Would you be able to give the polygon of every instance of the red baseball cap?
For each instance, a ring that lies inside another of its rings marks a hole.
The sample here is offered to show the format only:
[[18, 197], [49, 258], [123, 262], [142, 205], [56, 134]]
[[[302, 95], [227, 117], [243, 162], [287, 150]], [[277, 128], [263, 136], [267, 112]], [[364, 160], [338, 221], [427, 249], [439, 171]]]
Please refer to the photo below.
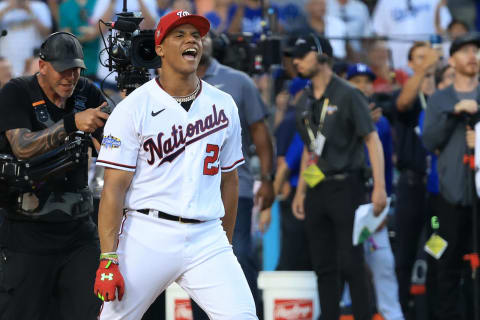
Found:
[[177, 10], [169, 13], [161, 18], [157, 26], [155, 34], [155, 45], [159, 45], [170, 31], [176, 27], [180, 25], [186, 24], [190, 24], [194, 26], [200, 33], [202, 37], [206, 35], [210, 28], [210, 24], [208, 20], [204, 17], [199, 15], [194, 14], [190, 14], [189, 12], [181, 10]]

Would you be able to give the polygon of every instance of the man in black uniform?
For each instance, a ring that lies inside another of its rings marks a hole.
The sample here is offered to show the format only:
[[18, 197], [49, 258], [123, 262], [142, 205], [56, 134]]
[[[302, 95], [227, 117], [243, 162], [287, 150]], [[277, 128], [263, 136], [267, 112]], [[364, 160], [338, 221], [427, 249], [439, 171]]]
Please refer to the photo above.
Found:
[[305, 223], [313, 267], [317, 276], [320, 302], [323, 320], [338, 320], [340, 316], [339, 303], [343, 286], [340, 279], [348, 281], [353, 304], [353, 313], [356, 320], [370, 320], [372, 316], [362, 245], [353, 246], [352, 240], [354, 213], [358, 206], [368, 200], [365, 185], [365, 158], [364, 143], [369, 151], [374, 183], [372, 194], [374, 212], [377, 216], [386, 206], [386, 197], [382, 146], [369, 113], [367, 100], [360, 91], [333, 74], [330, 64], [332, 50], [328, 40], [311, 35], [305, 38], [298, 38], [292, 51], [293, 61], [300, 75], [310, 79], [312, 84], [299, 100], [297, 116], [298, 129], [306, 146], [302, 157], [301, 174], [292, 206], [295, 216], [300, 219], [306, 219]]
[[[5, 320], [36, 320], [51, 319], [48, 310], [53, 301], [56, 310], [63, 319], [96, 319], [100, 305], [92, 290], [100, 251], [97, 230], [90, 217], [92, 206], [92, 197], [87, 185], [87, 152], [83, 146], [87, 144], [88, 135], [80, 144], [85, 152], [76, 152], [73, 166], [60, 159], [79, 146], [70, 142], [57, 160], [67, 166], [66, 170], [57, 171], [40, 181], [34, 181], [36, 188], [15, 191], [5, 200], [6, 218], [0, 230], [0, 319]], [[47, 158], [66, 142], [77, 131], [91, 133], [101, 130], [108, 115], [99, 109], [105, 105], [105, 101], [98, 88], [79, 74], [84, 67], [82, 48], [78, 40], [70, 33], [60, 32], [51, 35], [42, 45], [40, 52], [39, 73], [33, 76], [13, 79], [0, 91], [0, 132], [4, 133], [8, 141], [8, 147], [2, 152], [13, 155], [16, 159], [32, 163], [40, 154]]]

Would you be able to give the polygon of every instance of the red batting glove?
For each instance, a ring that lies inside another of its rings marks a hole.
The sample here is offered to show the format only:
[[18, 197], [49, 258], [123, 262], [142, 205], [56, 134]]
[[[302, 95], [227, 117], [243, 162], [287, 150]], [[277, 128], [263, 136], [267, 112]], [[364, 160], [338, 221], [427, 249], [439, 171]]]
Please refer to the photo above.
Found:
[[115, 300], [116, 296], [115, 293], [117, 288], [118, 292], [118, 300], [121, 301], [124, 294], [125, 286], [123, 277], [120, 272], [119, 268], [118, 263], [111, 260], [106, 259], [101, 261], [96, 273], [96, 277], [94, 287], [94, 294], [101, 300], [106, 302]]

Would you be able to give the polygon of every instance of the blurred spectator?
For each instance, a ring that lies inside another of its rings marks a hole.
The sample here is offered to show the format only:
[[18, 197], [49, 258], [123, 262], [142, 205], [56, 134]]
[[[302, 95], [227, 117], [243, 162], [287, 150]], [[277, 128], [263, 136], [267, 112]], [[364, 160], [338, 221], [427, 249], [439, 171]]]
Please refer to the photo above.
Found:
[[478, 13], [476, 9], [476, 4], [479, 4], [480, 2], [475, 0], [447, 0], [448, 7], [454, 19], [459, 19], [465, 22], [469, 28], [469, 29], [474, 30], [475, 28], [475, 23], [478, 18]]
[[[327, 14], [326, 4], [326, 0], [309, 0], [305, 6], [305, 11], [307, 15], [307, 20], [305, 25], [301, 28], [295, 31], [296, 34], [303, 36], [313, 33], [317, 36], [322, 36], [326, 38], [333, 37], [347, 37], [347, 26], [343, 21], [333, 16]], [[342, 59], [346, 57], [346, 49], [344, 40], [331, 40], [330, 42], [333, 49], [333, 55], [337, 58]]]
[[181, 10], [193, 13], [195, 12], [194, 7], [191, 1], [189, 0], [173, 0], [172, 5], [172, 10]]
[[[130, 0], [127, 2], [128, 8], [127, 6], [128, 11], [141, 11], [142, 15], [144, 19], [140, 25], [140, 29], [155, 29], [156, 23], [159, 19], [157, 15], [156, 0]], [[115, 21], [116, 19], [115, 13], [119, 13], [122, 12], [123, 6], [123, 0], [97, 0], [91, 18], [92, 25], [97, 25], [100, 19], [106, 22], [111, 21]], [[109, 76], [110, 72], [107, 68], [99, 64], [97, 71], [97, 76], [98, 80], [103, 81], [104, 79], [108, 87], [116, 88], [116, 83], [114, 82], [115, 76]], [[100, 59], [103, 63], [109, 58], [104, 50], [103, 52], [104, 46], [103, 41], [100, 40]], [[107, 36], [104, 32], [105, 39]]]
[[[327, 0], [327, 14], [340, 19], [347, 25], [347, 37], [365, 37], [371, 35], [371, 26], [370, 15], [367, 7], [364, 2], [357, 0]], [[358, 55], [362, 49], [361, 41], [349, 41], [348, 44]]]
[[288, 33], [293, 31], [302, 27], [305, 21], [305, 13], [303, 9], [305, 4], [308, 0], [275, 0], [274, 2], [278, 9], [278, 20], [280, 24], [282, 30]]
[[279, 197], [280, 212], [281, 216], [280, 221], [281, 226], [280, 255], [276, 270], [283, 271], [312, 270], [312, 266], [309, 251], [304, 249], [309, 247], [308, 240], [305, 228], [305, 221], [297, 219], [293, 214], [292, 209], [292, 201], [295, 194], [298, 181], [304, 144], [299, 134], [295, 131], [292, 131], [295, 133], [289, 145], [285, 145], [285, 141], [281, 142], [288, 149], [284, 150], [278, 150], [277, 165], [274, 186], [275, 192]]
[[397, 167], [400, 173], [396, 189], [396, 206], [395, 210], [396, 236], [398, 247], [396, 253], [396, 265], [400, 300], [405, 316], [409, 317], [409, 309], [411, 278], [412, 270], [419, 244], [420, 237], [426, 221], [426, 186], [425, 182], [427, 165], [426, 160], [426, 151], [419, 137], [419, 115], [426, 107], [426, 102], [435, 89], [434, 78], [434, 69], [438, 59], [438, 53], [425, 42], [415, 42], [408, 52], [409, 67], [415, 72], [405, 84], [398, 96], [394, 110], [394, 126], [396, 142]]
[[[404, 319], [398, 296], [398, 285], [395, 273], [395, 263], [388, 235], [387, 227], [384, 225], [378, 230], [364, 243], [365, 257], [367, 263], [371, 271], [377, 300], [377, 309], [386, 320], [400, 320]], [[393, 168], [392, 159], [392, 149], [393, 147], [391, 129], [388, 120], [382, 116], [381, 109], [371, 102], [369, 106], [371, 111], [370, 114], [375, 124], [380, 140], [382, 143], [385, 165], [385, 179], [387, 194], [390, 195], [392, 191]], [[351, 66], [348, 70], [347, 75], [347, 80], [358, 89], [364, 93], [367, 98], [371, 99], [373, 93], [373, 82], [375, 78], [375, 74], [367, 65], [359, 63]]]
[[59, 26], [60, 30], [72, 33], [76, 36], [82, 45], [84, 54], [84, 60], [86, 68], [83, 75], [95, 81], [98, 64], [98, 57], [100, 46], [98, 32], [98, 26], [94, 25], [90, 25], [90, 18], [92, 15], [97, 0], [66, 0], [60, 4], [59, 10], [60, 14]]
[[0, 55], [9, 60], [12, 65], [13, 77], [21, 76], [25, 68], [25, 63], [27, 59], [31, 57], [35, 48], [39, 48], [45, 37], [51, 32], [52, 22], [50, 12], [48, 7], [44, 2], [27, 0], [5, 0], [0, 2], [0, 24], [2, 29], [6, 29], [8, 32], [7, 36], [0, 38]]
[[[437, 296], [438, 302], [437, 319], [441, 320], [462, 319], [474, 319], [471, 308], [476, 301], [470, 301], [464, 318], [459, 311], [460, 283], [468, 283], [472, 272], [467, 263], [463, 261], [464, 255], [472, 252], [472, 207], [473, 201], [478, 201], [473, 184], [467, 181], [473, 181], [473, 170], [464, 161], [468, 148], [473, 149], [472, 141], [468, 137], [472, 135], [473, 131], [469, 125], [477, 121], [479, 116], [478, 103], [480, 88], [478, 82], [478, 75], [479, 65], [477, 56], [480, 45], [480, 40], [476, 34], [469, 34], [458, 38], [452, 43], [449, 62], [455, 70], [453, 86], [437, 91], [430, 99], [426, 111], [423, 140], [429, 151], [437, 153], [438, 157], [439, 189], [440, 193], [437, 204], [439, 223], [438, 235], [448, 243], [448, 247], [437, 261]], [[471, 300], [472, 296], [467, 294], [466, 299]]]
[[[439, 203], [439, 186], [437, 164], [437, 155], [433, 152], [429, 152], [427, 156], [427, 200], [426, 204], [427, 208], [427, 217], [431, 219], [432, 217], [440, 215], [438, 207]], [[426, 290], [428, 305], [428, 311], [431, 319], [437, 319], [436, 314], [438, 311], [438, 303], [437, 292], [438, 290], [436, 276], [437, 278], [437, 261], [432, 257], [428, 255], [427, 260], [428, 265], [427, 269]], [[437, 70], [435, 74], [435, 80], [438, 90], [442, 90], [449, 86], [453, 83], [455, 74], [455, 69], [449, 65], [447, 65]], [[425, 110], [422, 110], [419, 117], [419, 123], [420, 135], [423, 135], [425, 114]], [[428, 235], [433, 232], [432, 227], [427, 225]]]
[[161, 18], [163, 16], [170, 12], [172, 10], [171, 5], [172, 1], [170, 0], [157, 0], [157, 16]]
[[233, 0], [213, 0], [215, 5], [212, 11], [205, 13], [205, 17], [210, 21], [212, 29], [218, 32], [227, 32], [230, 28], [232, 22], [235, 15], [236, 7], [233, 2]]
[[[411, 44], [404, 40], [419, 41], [421, 40], [428, 41], [432, 35], [436, 34], [434, 19], [436, 6], [440, 0], [410, 0], [404, 1], [378, 0], [373, 16], [373, 29], [376, 34], [389, 37], [389, 44], [392, 54], [394, 68], [407, 69], [408, 65], [407, 57], [407, 53]], [[442, 28], [446, 28], [451, 21], [451, 17], [447, 7], [442, 7], [440, 14], [440, 24]]]
[[305, 228], [305, 222], [294, 217], [292, 210], [292, 201], [295, 194], [299, 176], [301, 159], [303, 148], [303, 142], [296, 129], [295, 106], [302, 94], [305, 87], [308, 83], [308, 80], [296, 77], [291, 81], [286, 92], [278, 94], [286, 97], [286, 110], [283, 119], [275, 131], [277, 160], [277, 166], [274, 184], [275, 194], [279, 196], [279, 204], [281, 217], [280, 222], [281, 226], [280, 253], [277, 270], [312, 270], [309, 252], [304, 248], [309, 248]]
[[[229, 29], [230, 34], [231, 33], [248, 32], [257, 35], [257, 36], [261, 34], [263, 29], [262, 23], [264, 11], [263, 10], [269, 6], [269, 0], [235, 0], [236, 4], [235, 13], [233, 20]], [[264, 7], [261, 7], [263, 3]]]
[[376, 76], [373, 86], [375, 92], [384, 92], [389, 93], [400, 88], [407, 81], [408, 77], [405, 71], [398, 69], [393, 69], [390, 62], [389, 55], [389, 50], [385, 42], [381, 40], [374, 40], [369, 46], [367, 57], [368, 62]]
[[0, 88], [2, 88], [11, 78], [12, 80], [12, 67], [10, 63], [6, 58], [2, 57], [0, 57]]
[[[273, 147], [270, 134], [265, 122], [268, 112], [252, 79], [246, 74], [242, 72], [221, 64], [212, 57], [213, 48], [211, 35], [209, 32], [202, 40], [204, 48], [197, 72], [198, 76], [206, 82], [231, 95], [237, 106], [242, 130], [242, 146], [246, 164], [238, 168], [239, 186], [239, 194], [237, 215], [232, 243], [234, 252], [242, 268], [254, 298], [258, 304], [258, 289], [257, 285], [258, 265], [254, 251], [251, 232], [252, 220], [252, 210], [255, 203], [262, 210], [270, 208], [274, 199], [273, 180]], [[253, 174], [250, 169], [251, 155], [249, 149], [250, 145], [255, 145], [255, 151], [260, 161], [260, 175], [261, 185], [254, 197], [253, 191]], [[195, 313], [195, 319], [204, 319], [198, 317]]]

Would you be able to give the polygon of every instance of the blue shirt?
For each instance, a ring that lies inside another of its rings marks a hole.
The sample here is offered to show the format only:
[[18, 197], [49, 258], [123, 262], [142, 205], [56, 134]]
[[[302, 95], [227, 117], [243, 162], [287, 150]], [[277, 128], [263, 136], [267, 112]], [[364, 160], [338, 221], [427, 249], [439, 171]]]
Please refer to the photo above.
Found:
[[287, 152], [285, 156], [285, 160], [288, 167], [290, 171], [290, 176], [289, 181], [292, 187], [297, 187], [298, 183], [299, 176], [302, 156], [304, 145], [300, 135], [296, 132], [291, 142]]

